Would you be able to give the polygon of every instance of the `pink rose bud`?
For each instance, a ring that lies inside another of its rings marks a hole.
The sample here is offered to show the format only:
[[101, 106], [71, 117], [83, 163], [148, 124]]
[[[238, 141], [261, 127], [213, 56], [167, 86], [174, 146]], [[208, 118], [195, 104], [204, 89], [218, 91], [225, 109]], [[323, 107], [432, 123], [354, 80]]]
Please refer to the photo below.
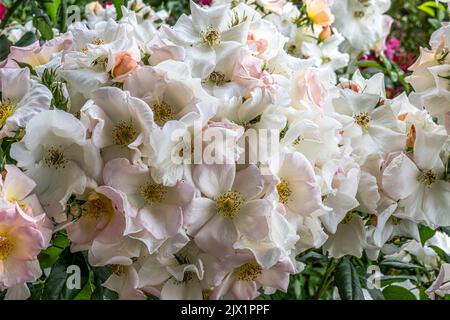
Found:
[[328, 39], [332, 34], [331, 27], [329, 26], [324, 26], [320, 34], [319, 35], [319, 39], [322, 41], [324, 41]]
[[115, 77], [121, 76], [131, 72], [132, 71], [137, 67], [137, 63], [133, 58], [129, 52], [120, 52], [115, 55], [115, 65], [112, 70], [112, 76]]

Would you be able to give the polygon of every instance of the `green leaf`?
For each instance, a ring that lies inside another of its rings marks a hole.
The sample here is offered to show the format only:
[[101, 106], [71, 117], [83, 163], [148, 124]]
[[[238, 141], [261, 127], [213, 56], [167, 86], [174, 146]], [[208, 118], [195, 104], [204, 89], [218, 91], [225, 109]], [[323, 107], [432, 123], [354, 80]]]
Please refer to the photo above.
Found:
[[40, 265], [43, 269], [52, 267], [56, 261], [63, 250], [67, 248], [71, 244], [65, 232], [59, 231], [53, 238], [49, 247], [41, 252], [38, 257]]
[[57, 25], [58, 9], [61, 3], [61, 0], [52, 0], [54, 1], [44, 3], [43, 6], [46, 12], [54, 25]]
[[94, 275], [94, 279], [95, 289], [91, 296], [91, 300], [117, 300], [118, 296], [116, 292], [110, 290], [102, 285], [109, 277], [112, 272], [110, 267], [91, 267]]
[[381, 266], [393, 268], [398, 269], [423, 269], [423, 267], [415, 264], [404, 262], [399, 261], [395, 260], [386, 259], [379, 264]]
[[[71, 253], [68, 247], [62, 253], [53, 267], [50, 274], [46, 280], [44, 290], [42, 296], [43, 299], [52, 300], [71, 300], [76, 297], [89, 280], [89, 270], [84, 257], [82, 253]], [[74, 265], [80, 267], [80, 274], [81, 278], [80, 280], [81, 288], [69, 289], [66, 284], [68, 279], [72, 274], [68, 273], [67, 272], [68, 267]]]
[[0, 38], [0, 61], [2, 61], [5, 59], [6, 59], [9, 54], [11, 45], [12, 45], [5, 35], [1, 35]]
[[412, 294], [409, 290], [399, 286], [393, 285], [391, 285], [383, 289], [383, 294], [386, 300], [417, 300], [414, 294]]
[[419, 230], [420, 238], [422, 245], [424, 245], [426, 241], [434, 236], [436, 232], [436, 230], [434, 230], [426, 226], [422, 225], [420, 225]]
[[117, 15], [117, 20], [120, 20], [122, 17], [122, 13], [121, 6], [126, 6], [126, 0], [112, 0], [113, 3], [116, 9]]
[[432, 245], [430, 247], [439, 255], [440, 259], [446, 262], [446, 263], [450, 263], [450, 256], [444, 251], [440, 248], [436, 246]]
[[40, 16], [37, 16], [33, 18], [33, 25], [40, 33], [42, 39], [45, 40], [49, 40], [53, 38], [53, 31], [48, 21], [44, 17]]
[[352, 264], [347, 257], [343, 257], [339, 262], [336, 267], [334, 277], [341, 299], [346, 300], [364, 300], [364, 296], [362, 290], [361, 285], [358, 274], [356, 268]]
[[34, 32], [30, 31], [28, 31], [13, 45], [19, 47], [24, 47], [29, 45], [37, 41], [37, 38]]

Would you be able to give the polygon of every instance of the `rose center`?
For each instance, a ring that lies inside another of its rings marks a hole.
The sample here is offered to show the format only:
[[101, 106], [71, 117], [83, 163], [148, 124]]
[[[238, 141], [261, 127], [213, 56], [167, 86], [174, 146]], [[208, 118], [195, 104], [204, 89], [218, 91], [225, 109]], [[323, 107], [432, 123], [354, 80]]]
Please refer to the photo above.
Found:
[[140, 193], [142, 197], [147, 204], [157, 203], [161, 203], [165, 198], [166, 195], [168, 191], [168, 187], [158, 184], [151, 183], [147, 183], [147, 184], [140, 188]]
[[14, 245], [12, 241], [4, 234], [0, 234], [0, 261], [5, 260], [9, 257], [14, 247]]
[[431, 170], [427, 170], [423, 171], [419, 174], [418, 181], [425, 185], [425, 186], [429, 187], [436, 182], [437, 178], [437, 175], [430, 169]]
[[167, 122], [171, 120], [174, 120], [174, 115], [172, 109], [172, 107], [168, 104], [164, 102], [160, 102], [153, 105], [152, 108], [155, 122], [160, 126], [162, 126]]
[[113, 142], [117, 145], [124, 146], [126, 146], [132, 142], [135, 138], [137, 134], [137, 132], [132, 122], [129, 122], [121, 121], [113, 128], [112, 133]]
[[237, 267], [234, 272], [237, 278], [242, 281], [252, 281], [256, 280], [258, 276], [262, 273], [262, 269], [260, 265], [254, 260]]
[[289, 183], [286, 179], [282, 178], [281, 179], [280, 183], [278, 183], [276, 187], [278, 192], [279, 200], [281, 203], [286, 204], [288, 203], [293, 193]]
[[57, 147], [50, 147], [47, 151], [47, 153], [44, 158], [44, 162], [49, 168], [64, 169], [68, 161], [62, 149]]
[[213, 47], [219, 45], [221, 41], [220, 37], [220, 33], [215, 29], [211, 26], [209, 26], [206, 30], [201, 32], [201, 36], [203, 40], [203, 42], [207, 43], [210, 47]]
[[371, 119], [367, 112], [361, 112], [353, 117], [355, 121], [355, 123], [359, 125], [362, 129], [367, 129], [370, 123]]
[[231, 218], [235, 217], [239, 211], [243, 203], [243, 199], [241, 195], [237, 192], [233, 191], [229, 191], [217, 197], [216, 204], [217, 212], [224, 217]]
[[103, 195], [95, 192], [93, 192], [88, 196], [88, 200], [82, 205], [83, 216], [84, 216], [98, 220], [103, 217], [111, 217], [114, 211], [112, 203], [110, 199]]

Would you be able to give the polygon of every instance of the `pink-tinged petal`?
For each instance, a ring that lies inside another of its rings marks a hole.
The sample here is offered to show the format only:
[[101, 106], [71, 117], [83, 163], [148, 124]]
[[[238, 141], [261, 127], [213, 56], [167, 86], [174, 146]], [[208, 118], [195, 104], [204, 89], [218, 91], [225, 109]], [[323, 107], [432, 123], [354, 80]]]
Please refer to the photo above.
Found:
[[120, 300], [144, 300], [146, 297], [142, 290], [138, 289], [138, 283], [139, 279], [136, 270], [131, 266], [124, 266], [124, 273], [119, 276], [115, 274], [112, 274], [103, 285], [105, 287], [118, 293]]
[[210, 220], [217, 212], [216, 208], [216, 204], [214, 201], [207, 198], [195, 198], [187, 208], [183, 210], [184, 220], [184, 226], [186, 227], [188, 235], [194, 236], [202, 226]]
[[302, 215], [308, 215], [320, 208], [321, 208], [322, 204], [320, 189], [315, 181], [314, 182], [308, 181], [295, 181], [289, 184], [293, 191], [292, 200], [285, 205], [293, 212]]
[[168, 204], [171, 204], [183, 207], [187, 206], [193, 200], [195, 193], [195, 188], [191, 183], [186, 180], [180, 180], [172, 189], [166, 196], [164, 202]]
[[381, 185], [385, 193], [392, 199], [396, 201], [407, 198], [410, 195], [416, 190], [419, 185], [419, 183], [417, 179], [420, 173], [416, 166], [410, 158], [403, 153], [390, 153], [387, 157], [382, 169], [381, 176]]
[[259, 289], [255, 281], [243, 281], [239, 280], [235, 282], [231, 288], [231, 292], [236, 299], [241, 300], [253, 300], [259, 295], [258, 290]]
[[237, 240], [238, 236], [236, 228], [232, 220], [217, 215], [205, 224], [197, 234], [194, 239], [199, 248], [208, 253], [218, 257], [223, 257], [233, 252], [233, 245]]
[[233, 185], [232, 189], [240, 193], [244, 199], [249, 200], [255, 199], [262, 191], [264, 186], [264, 179], [260, 172], [259, 168], [254, 165], [251, 165], [246, 168], [237, 172]]
[[44, 239], [40, 231], [33, 226], [24, 226], [13, 229], [8, 235], [10, 237], [14, 240], [14, 248], [11, 254], [15, 259], [28, 260], [33, 260], [45, 246]]
[[161, 297], [160, 295], [161, 300], [203, 300], [202, 289], [198, 280], [190, 281], [189, 283], [179, 282], [173, 279], [169, 279], [164, 285], [161, 291]]
[[268, 223], [273, 207], [270, 201], [263, 199], [259, 199], [257, 200], [253, 200], [244, 204], [240, 212], [234, 219], [235, 224], [237, 229], [245, 236], [252, 240], [259, 240], [263, 239], [268, 235], [269, 231], [269, 227]]
[[433, 169], [436, 165], [437, 161], [439, 161], [439, 155], [444, 145], [448, 139], [447, 135], [440, 134], [433, 132], [427, 132], [419, 128], [416, 128], [416, 138], [414, 146], [414, 161], [420, 169], [424, 170], [429, 169]]
[[11, 257], [3, 261], [0, 261], [0, 265], [3, 265], [3, 270], [0, 269], [0, 287], [10, 287], [26, 282], [30, 282], [34, 281], [40, 277], [42, 273], [38, 260], [25, 261]]
[[153, 205], [144, 207], [139, 211], [138, 218], [141, 222], [144, 227], [158, 240], [165, 239], [178, 233], [183, 222], [181, 208], [176, 206], [160, 204], [155, 204]]
[[28, 177], [19, 169], [15, 166], [11, 165], [6, 165], [5, 168], [7, 172], [4, 182], [4, 190], [6, 198], [8, 199], [23, 200], [26, 196], [30, 194], [36, 185], [34, 181]]
[[204, 165], [198, 165], [194, 168], [193, 175], [193, 181], [203, 194], [212, 199], [214, 199], [221, 194], [225, 193], [230, 190], [233, 184], [235, 177], [235, 165], [219, 164], [208, 165], [202, 164]]
[[107, 186], [102, 186], [96, 189], [97, 192], [102, 194], [111, 199], [114, 209], [114, 213], [111, 218], [108, 224], [97, 237], [97, 240], [106, 243], [116, 243], [120, 241], [124, 234], [126, 221], [125, 216], [134, 216], [134, 212], [127, 200], [125, 195], [121, 192]]
[[291, 273], [294, 273], [294, 267], [291, 261], [287, 258], [285, 258], [279, 262], [273, 267], [267, 270], [264, 270], [257, 280], [264, 287], [269, 287], [274, 288], [281, 291], [286, 292], [289, 284], [289, 278]]
[[22, 283], [17, 285], [13, 287], [8, 288], [7, 292], [4, 298], [6, 300], [24, 300], [28, 299], [31, 295], [30, 291], [26, 283]]
[[229, 273], [220, 283], [220, 284], [215, 287], [211, 295], [210, 300], [218, 300], [222, 298], [229, 291], [235, 280], [235, 278], [232, 273]]

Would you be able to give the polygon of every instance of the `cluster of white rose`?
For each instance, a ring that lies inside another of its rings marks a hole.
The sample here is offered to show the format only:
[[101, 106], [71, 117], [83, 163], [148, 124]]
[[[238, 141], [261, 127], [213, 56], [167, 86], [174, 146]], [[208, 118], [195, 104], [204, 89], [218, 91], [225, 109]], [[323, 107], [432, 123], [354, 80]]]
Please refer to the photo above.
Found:
[[[449, 141], [450, 84], [450, 27], [444, 26], [432, 36], [431, 50], [423, 50], [410, 81], [416, 91], [412, 100], [405, 94], [387, 100], [382, 73], [367, 80], [358, 71], [346, 76], [336, 75], [361, 51], [380, 48], [389, 30], [390, 18], [382, 14], [389, 8], [388, 0], [306, 0], [300, 9], [285, 0], [215, 1], [210, 7], [191, 3], [191, 15], [182, 15], [173, 27], [164, 23], [166, 12], [157, 12], [135, 1], [117, 22], [115, 7], [90, 3], [86, 8], [86, 19], [69, 25], [68, 32], [40, 45], [38, 41], [27, 47], [14, 47], [0, 70], [0, 137], [15, 140], [8, 153], [15, 166], [9, 165], [1, 187], [0, 238], [0, 290], [11, 288], [10, 297], [27, 296], [25, 284], [39, 277], [36, 255], [49, 243], [49, 222], [41, 215], [44, 211], [56, 230], [67, 230], [72, 252], [87, 250], [91, 266], [112, 266], [112, 275], [103, 285], [117, 292], [122, 299], [143, 299], [150, 294], [165, 299], [254, 299], [262, 292], [286, 291], [290, 275], [300, 272], [305, 266], [295, 259], [298, 254], [317, 247], [333, 258], [364, 255], [376, 260], [381, 252], [390, 258], [408, 262], [413, 255], [430, 268], [439, 269], [439, 256], [427, 246], [435, 245], [449, 252], [450, 239], [440, 231], [423, 247], [419, 235], [419, 223], [434, 228], [450, 225]], [[410, 239], [400, 247], [392, 240], [401, 237]]]

